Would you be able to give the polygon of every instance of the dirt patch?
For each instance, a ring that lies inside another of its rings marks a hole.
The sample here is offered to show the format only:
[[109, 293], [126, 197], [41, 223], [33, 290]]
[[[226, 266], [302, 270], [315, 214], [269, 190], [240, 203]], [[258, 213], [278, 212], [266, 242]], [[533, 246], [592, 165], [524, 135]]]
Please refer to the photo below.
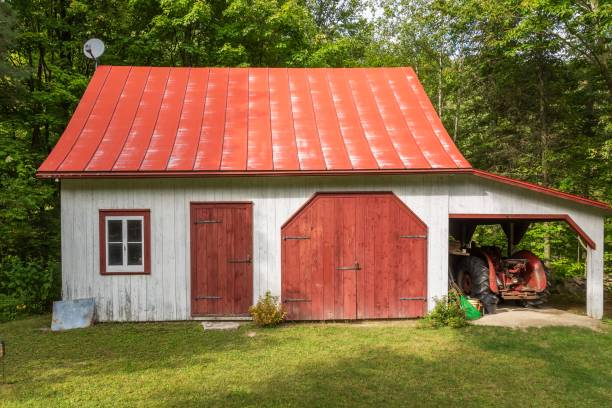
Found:
[[521, 328], [555, 326], [570, 326], [587, 328], [598, 331], [602, 329], [601, 321], [585, 316], [575, 314], [562, 310], [551, 308], [536, 309], [514, 308], [508, 307], [498, 309], [496, 314], [486, 315], [480, 319], [473, 322], [474, 325], [506, 327], [513, 328]]

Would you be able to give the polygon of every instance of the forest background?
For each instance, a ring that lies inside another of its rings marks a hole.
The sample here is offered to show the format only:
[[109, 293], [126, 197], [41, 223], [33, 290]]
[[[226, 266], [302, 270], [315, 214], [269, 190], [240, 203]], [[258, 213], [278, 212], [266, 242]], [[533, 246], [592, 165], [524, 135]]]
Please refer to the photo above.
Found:
[[[13, 317], [17, 314], [42, 311], [59, 295], [60, 226], [59, 219], [59, 182], [36, 180], [35, 171], [60, 137], [94, 70], [94, 62], [83, 57], [82, 44], [91, 37], [103, 39], [107, 48], [100, 62], [108, 65], [332, 67], [413, 66], [452, 138], [474, 167], [612, 203], [612, 75], [609, 70], [612, 29], [612, 3], [595, 0], [131, 0], [0, 0], [0, 320]], [[584, 252], [575, 234], [562, 223], [535, 224], [520, 244], [546, 259], [558, 280], [584, 275]], [[499, 228], [479, 228], [475, 238], [481, 242], [505, 245]], [[612, 218], [606, 222], [606, 273], [612, 272]]]

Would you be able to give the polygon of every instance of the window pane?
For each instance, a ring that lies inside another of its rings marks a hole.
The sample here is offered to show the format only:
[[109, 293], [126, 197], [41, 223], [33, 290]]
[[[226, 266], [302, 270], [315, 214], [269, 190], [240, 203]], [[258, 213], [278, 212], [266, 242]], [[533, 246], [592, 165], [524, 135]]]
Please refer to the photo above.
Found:
[[122, 247], [124, 246], [120, 243], [108, 243], [108, 266], [119, 266], [123, 265], [123, 252]]
[[122, 220], [108, 220], [107, 224], [108, 230], [108, 241], [111, 242], [122, 242]]
[[127, 252], [128, 252], [127, 258], [128, 262], [127, 264], [130, 265], [142, 265], [142, 244], [140, 243], [129, 243]]
[[128, 242], [142, 242], [142, 220], [128, 220], [127, 222]]

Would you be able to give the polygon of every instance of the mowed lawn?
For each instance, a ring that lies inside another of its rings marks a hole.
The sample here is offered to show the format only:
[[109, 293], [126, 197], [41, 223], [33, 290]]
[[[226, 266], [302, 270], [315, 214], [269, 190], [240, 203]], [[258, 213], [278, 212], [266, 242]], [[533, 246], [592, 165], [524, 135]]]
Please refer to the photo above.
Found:
[[6, 384], [0, 384], [0, 405], [5, 406], [282, 406], [494, 406], [498, 407], [535, 406], [612, 406], [612, 328], [609, 324], [599, 333], [583, 329], [553, 328], [518, 331], [508, 329], [477, 327], [462, 329], [421, 329], [412, 322], [394, 322], [382, 324], [289, 324], [277, 329], [257, 329], [250, 325], [233, 332], [205, 332], [197, 322], [152, 324], [103, 324], [87, 329], [58, 333], [49, 332], [49, 315], [0, 324], [0, 335], [7, 343]]

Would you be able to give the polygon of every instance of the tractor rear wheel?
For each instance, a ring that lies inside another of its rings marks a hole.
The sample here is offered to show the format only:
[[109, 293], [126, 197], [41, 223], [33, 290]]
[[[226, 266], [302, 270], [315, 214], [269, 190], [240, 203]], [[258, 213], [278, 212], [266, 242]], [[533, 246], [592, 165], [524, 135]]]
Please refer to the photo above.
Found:
[[[489, 283], [489, 269], [485, 261], [478, 257], [474, 256], [470, 256], [463, 259], [460, 265], [458, 277], [458, 284], [467, 294], [480, 300], [484, 306], [487, 313], [491, 314], [495, 313], [498, 301], [498, 297], [491, 291]], [[465, 291], [469, 286], [469, 292]]]

